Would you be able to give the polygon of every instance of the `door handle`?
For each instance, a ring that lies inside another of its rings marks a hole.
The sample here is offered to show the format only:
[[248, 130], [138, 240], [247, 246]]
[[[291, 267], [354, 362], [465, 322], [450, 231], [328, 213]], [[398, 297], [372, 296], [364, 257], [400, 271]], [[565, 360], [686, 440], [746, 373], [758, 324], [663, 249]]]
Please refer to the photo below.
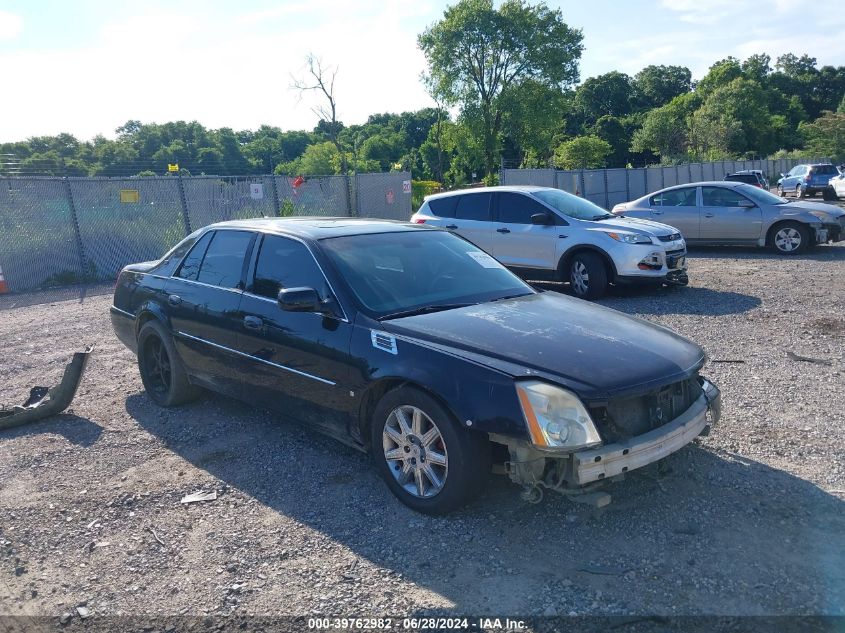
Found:
[[663, 214], [663, 211], [661, 210], [652, 210], [652, 213], [655, 215], [659, 215]]
[[458, 228], [458, 226], [453, 224], [449, 224], [451, 225], [446, 225], [445, 228], [452, 230], [454, 230]]
[[244, 326], [246, 329], [256, 331], [262, 329], [263, 325], [263, 321], [260, 317], [252, 316], [246, 316], [243, 320]]
[[710, 218], [714, 217], [714, 214], [712, 213], [705, 213], [704, 216], [706, 218]]
[[506, 234], [511, 232], [508, 228], [502, 227], [503, 228], [498, 228], [496, 231], [499, 233]]
[[173, 306], [177, 306], [182, 303], [182, 299], [178, 295], [173, 294], [169, 295], [168, 300], [169, 304]]

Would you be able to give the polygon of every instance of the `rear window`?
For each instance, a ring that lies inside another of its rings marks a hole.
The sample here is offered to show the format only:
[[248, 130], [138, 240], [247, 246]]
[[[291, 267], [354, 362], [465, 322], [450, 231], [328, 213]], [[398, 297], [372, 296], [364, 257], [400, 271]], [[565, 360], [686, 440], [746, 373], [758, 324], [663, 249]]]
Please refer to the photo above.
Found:
[[224, 230], [216, 231], [211, 243], [206, 252], [199, 270], [197, 281], [224, 288], [235, 288], [239, 286], [241, 279], [243, 264], [247, 250], [253, 238], [253, 234], [249, 232]]
[[733, 174], [726, 176], [725, 180], [730, 181], [742, 182], [752, 184], [757, 184], [758, 180], [757, 175], [747, 174]]
[[455, 214], [455, 218], [459, 219], [475, 221], [491, 221], [490, 203], [491, 197], [491, 193], [475, 193], [457, 196], [458, 202]]
[[833, 165], [820, 165], [812, 167], [812, 173], [820, 175], [829, 175], [833, 176], [838, 175], [838, 171], [836, 169]]
[[432, 214], [444, 218], [454, 218], [456, 205], [458, 200], [458, 196], [447, 196], [447, 197], [432, 199], [428, 201], [429, 208]]

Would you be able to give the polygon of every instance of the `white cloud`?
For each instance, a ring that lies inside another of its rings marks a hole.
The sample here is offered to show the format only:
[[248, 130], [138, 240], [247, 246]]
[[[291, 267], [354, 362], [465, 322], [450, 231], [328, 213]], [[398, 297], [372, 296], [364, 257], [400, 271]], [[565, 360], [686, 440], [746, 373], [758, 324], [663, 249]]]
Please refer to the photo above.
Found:
[[22, 17], [16, 14], [5, 11], [0, 11], [0, 41], [15, 39], [23, 30], [23, 21]]

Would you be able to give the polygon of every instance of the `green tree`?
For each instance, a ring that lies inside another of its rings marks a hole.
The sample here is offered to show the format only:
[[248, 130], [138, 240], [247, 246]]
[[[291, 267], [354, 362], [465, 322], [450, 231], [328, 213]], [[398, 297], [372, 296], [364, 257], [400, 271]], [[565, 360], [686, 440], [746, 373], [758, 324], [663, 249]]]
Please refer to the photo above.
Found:
[[769, 75], [772, 71], [771, 64], [771, 58], [768, 54], [762, 53], [760, 54], [754, 54], [748, 57], [741, 65], [741, 69], [744, 76], [749, 79], [755, 80], [759, 83], [764, 84]]
[[628, 75], [615, 71], [586, 79], [575, 91], [575, 108], [582, 114], [584, 122], [587, 126], [594, 125], [599, 118], [606, 115], [620, 117], [631, 113], [636, 90], [634, 82]]
[[691, 72], [688, 68], [681, 66], [649, 65], [635, 75], [633, 82], [640, 98], [641, 107], [648, 110], [663, 106], [679, 95], [685, 94], [691, 90]]
[[295, 175], [328, 175], [338, 173], [339, 159], [337, 148], [331, 140], [307, 146], [301, 157], [289, 163], [280, 164], [276, 169], [276, 173], [287, 173]]
[[494, 173], [499, 146], [499, 138], [506, 100], [502, 98], [515, 86], [529, 79], [551, 86], [565, 87], [578, 80], [577, 63], [583, 49], [581, 32], [568, 26], [563, 20], [560, 10], [552, 10], [543, 1], [533, 6], [522, 0], [506, 0], [495, 10], [492, 0], [459, 0], [456, 4], [447, 8], [442, 19], [424, 31], [418, 38], [418, 42], [427, 59], [432, 90], [448, 103], [477, 108], [480, 114], [484, 165], [487, 174]]
[[805, 151], [814, 156], [825, 156], [837, 161], [845, 160], [845, 112], [833, 112], [827, 111], [813, 122], [800, 124], [799, 130], [806, 140]]
[[642, 127], [633, 134], [631, 150], [635, 152], [651, 152], [661, 157], [665, 162], [674, 161], [687, 154], [689, 146], [689, 139], [687, 119], [692, 113], [697, 105], [697, 97], [689, 93], [677, 97], [662, 107], [649, 111], [644, 120]]
[[728, 57], [713, 64], [706, 75], [702, 79], [696, 83], [695, 88], [696, 92], [705, 97], [719, 88], [742, 76], [742, 69], [739, 60], [733, 57]]
[[556, 148], [554, 154], [554, 161], [556, 166], [563, 169], [580, 169], [595, 168], [603, 166], [605, 159], [612, 151], [610, 144], [594, 135], [576, 137], [563, 143]]

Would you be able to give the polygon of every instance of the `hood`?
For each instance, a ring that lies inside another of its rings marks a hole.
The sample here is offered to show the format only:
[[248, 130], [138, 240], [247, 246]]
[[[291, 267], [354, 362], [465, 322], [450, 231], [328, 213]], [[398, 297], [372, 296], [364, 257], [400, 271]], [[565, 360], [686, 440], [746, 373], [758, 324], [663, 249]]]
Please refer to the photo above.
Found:
[[789, 214], [790, 210], [794, 211], [799, 210], [812, 213], [816, 215], [820, 212], [830, 216], [833, 220], [845, 215], [845, 210], [833, 204], [807, 201], [800, 200], [796, 200], [780, 206], [783, 214]]
[[385, 331], [426, 342], [514, 376], [539, 376], [566, 386], [589, 402], [617, 395], [641, 393], [691, 376], [703, 365], [704, 353], [700, 347], [665, 328], [625, 314], [550, 291], [512, 299], [386, 321], [380, 324]]
[[673, 234], [678, 232], [677, 229], [662, 223], [649, 220], [630, 217], [617, 217], [603, 220], [597, 220], [589, 223], [592, 228], [611, 230], [618, 230], [646, 234], [652, 236], [664, 236]]

